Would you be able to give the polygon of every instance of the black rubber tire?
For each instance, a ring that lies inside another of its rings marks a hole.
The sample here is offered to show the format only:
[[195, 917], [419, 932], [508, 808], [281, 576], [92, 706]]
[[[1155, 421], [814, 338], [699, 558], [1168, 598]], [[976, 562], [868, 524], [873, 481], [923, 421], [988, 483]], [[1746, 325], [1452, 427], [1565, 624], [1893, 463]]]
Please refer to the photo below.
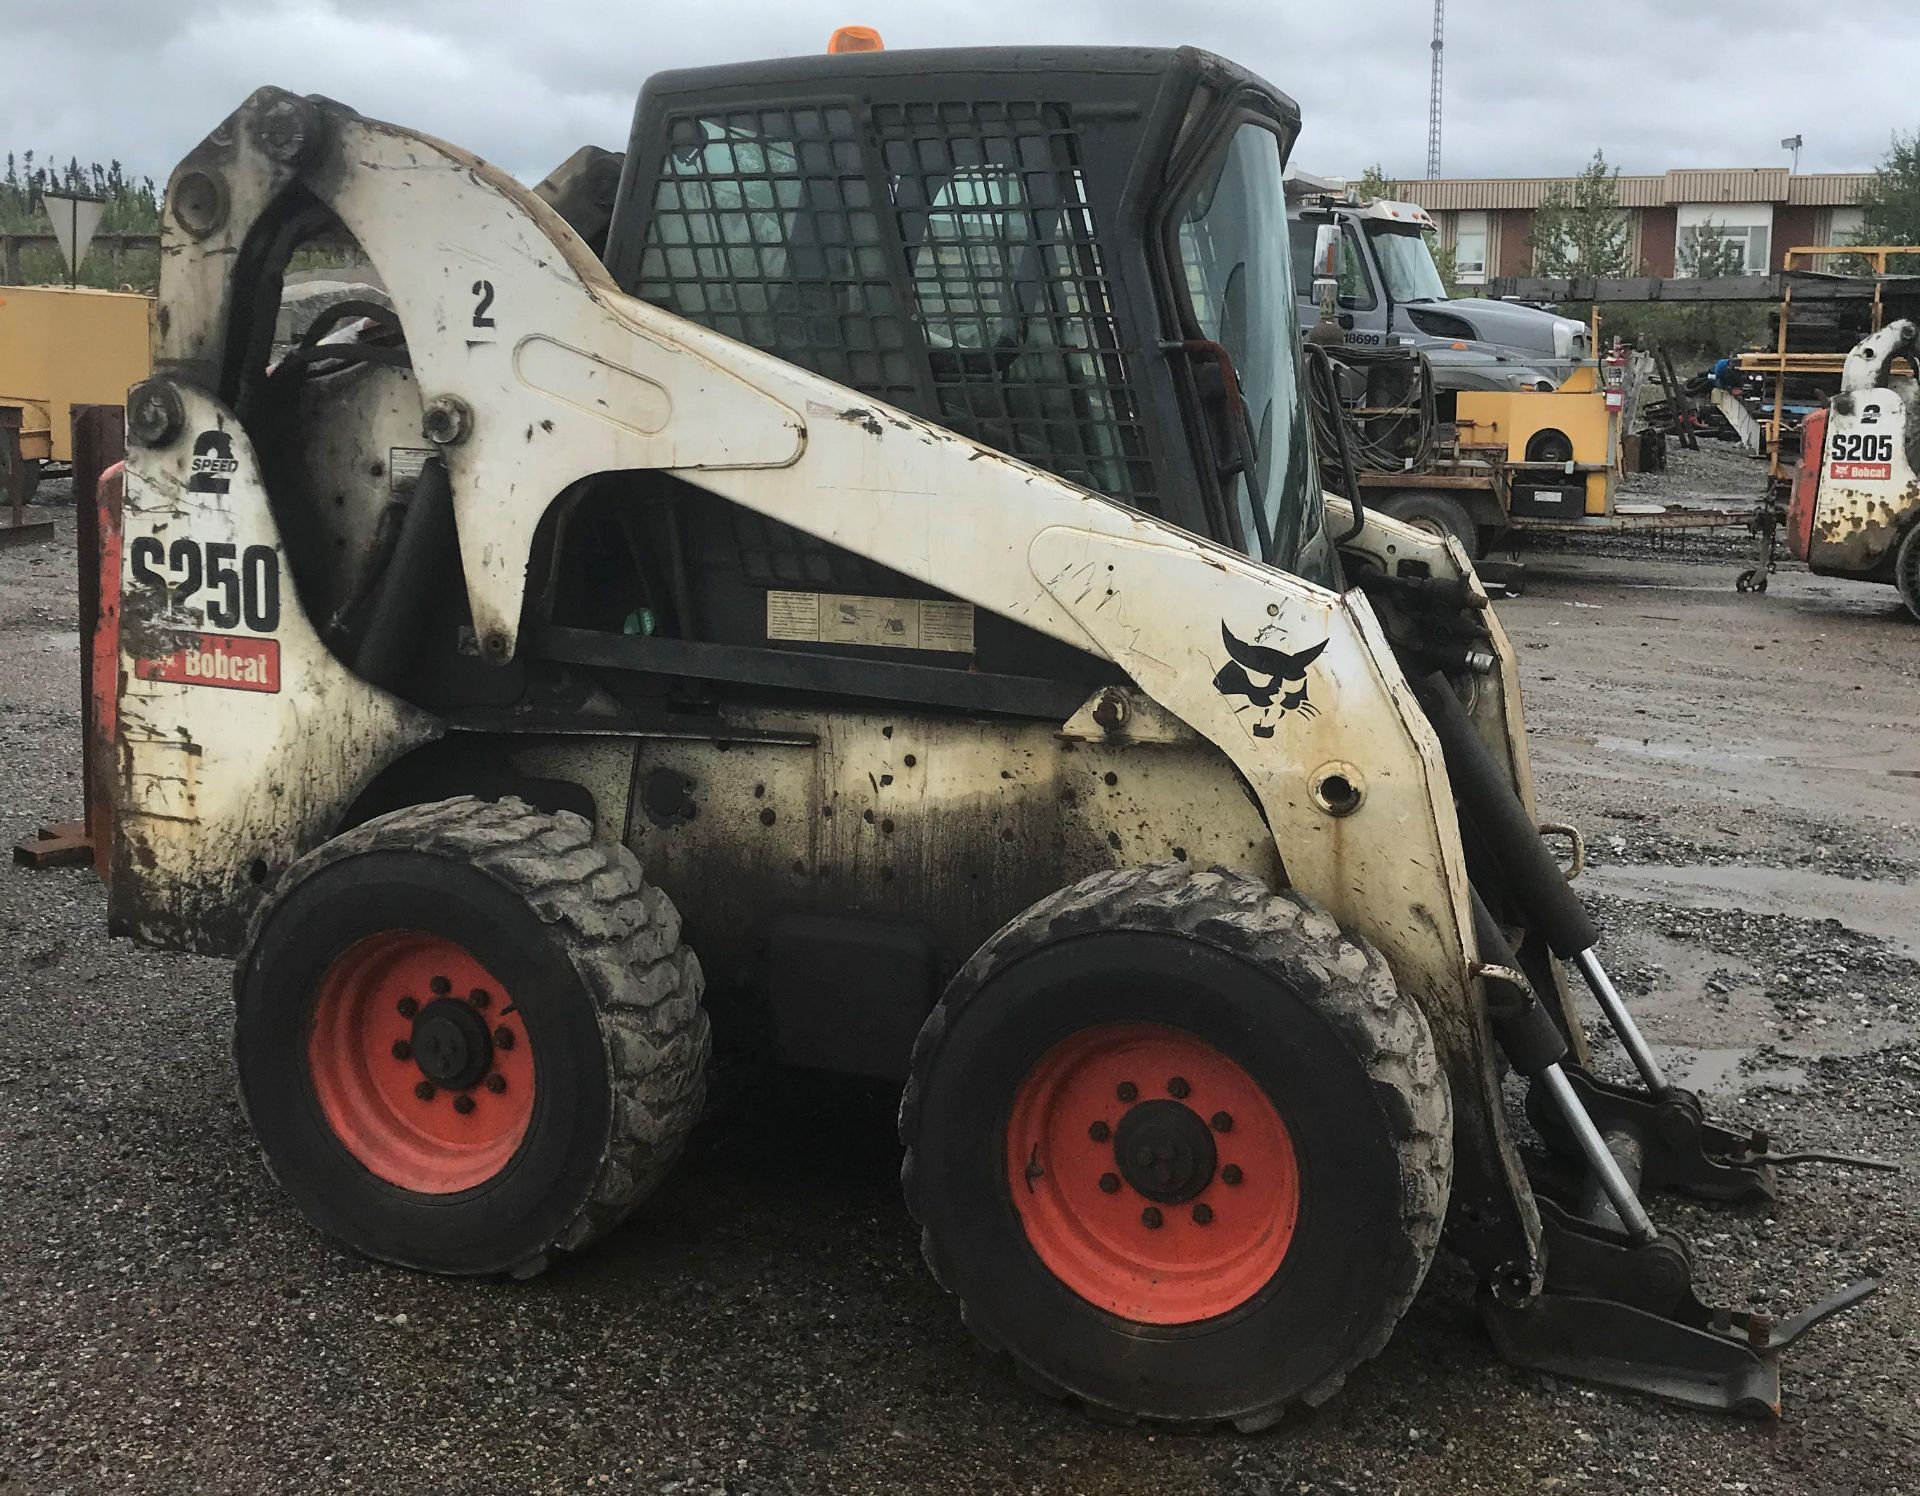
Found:
[[1914, 619], [1920, 622], [1920, 522], [1910, 525], [1896, 555], [1894, 574], [1899, 595]]
[[1416, 490], [1398, 493], [1380, 502], [1377, 507], [1390, 518], [1450, 535], [1459, 541], [1470, 560], [1478, 560], [1484, 553], [1480, 530], [1464, 505], [1449, 495], [1440, 492]]
[[[540, 812], [519, 801], [463, 797], [396, 810], [346, 832], [295, 863], [254, 917], [236, 975], [235, 1055], [242, 1100], [269, 1169], [316, 1225], [370, 1257], [428, 1271], [462, 1275], [538, 1273], [556, 1250], [576, 1251], [618, 1224], [662, 1179], [679, 1155], [703, 1105], [709, 1036], [700, 964], [680, 939], [680, 916], [625, 847], [595, 839], [590, 824], [576, 814]], [[370, 933], [417, 929], [459, 942], [511, 992], [540, 1069], [533, 1114], [519, 1150], [489, 1181], [454, 1195], [415, 1194], [371, 1174], [342, 1145], [319, 1109], [307, 1060], [307, 1037], [316, 986], [336, 957]]]
[[[934, 1277], [960, 1299], [963, 1320], [989, 1349], [1009, 1356], [1023, 1379], [1103, 1420], [1263, 1429], [1294, 1403], [1318, 1404], [1335, 1394], [1351, 1369], [1380, 1352], [1425, 1277], [1438, 1243], [1452, 1175], [1451, 1101], [1428, 1027], [1416, 1003], [1400, 994], [1384, 959], [1304, 898], [1228, 870], [1168, 864], [1098, 873], [1036, 905], [993, 936], [958, 974], [920, 1033], [900, 1113], [905, 1194]], [[1052, 1275], [1028, 1243], [1005, 1178], [1004, 1139], [1012, 1097], [1029, 1068], [1058, 1040], [1087, 1025], [1132, 1020], [1178, 1025], [1230, 1055], [1269, 1094], [1291, 1130], [1302, 1177], [1300, 1219], [1294, 1242], [1269, 1284], [1233, 1311], [1192, 1325], [1148, 1325], [1119, 1318], [1083, 1300]]]

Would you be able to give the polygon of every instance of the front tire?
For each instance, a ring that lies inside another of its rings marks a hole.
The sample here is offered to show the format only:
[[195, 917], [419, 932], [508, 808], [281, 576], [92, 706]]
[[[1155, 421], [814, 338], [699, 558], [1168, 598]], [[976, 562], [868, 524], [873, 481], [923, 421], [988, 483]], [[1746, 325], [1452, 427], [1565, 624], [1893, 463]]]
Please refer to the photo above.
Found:
[[296, 863], [255, 916], [236, 976], [235, 1054], [243, 1103], [270, 1169], [314, 1223], [370, 1257], [440, 1273], [527, 1275], [612, 1228], [658, 1183], [678, 1156], [701, 1108], [709, 1043], [699, 964], [679, 939], [679, 916], [625, 848], [598, 841], [580, 816], [464, 797], [400, 810], [353, 828]]
[[1260, 1429], [1292, 1403], [1325, 1401], [1354, 1367], [1380, 1351], [1425, 1276], [1437, 1244], [1452, 1171], [1449, 1096], [1424, 1017], [1396, 988], [1384, 960], [1303, 899], [1234, 873], [1172, 865], [1100, 873], [1040, 903], [996, 934], [958, 975], [921, 1033], [901, 1111], [905, 1189], [929, 1265], [980, 1340], [1010, 1356], [1025, 1379], [1102, 1417]]

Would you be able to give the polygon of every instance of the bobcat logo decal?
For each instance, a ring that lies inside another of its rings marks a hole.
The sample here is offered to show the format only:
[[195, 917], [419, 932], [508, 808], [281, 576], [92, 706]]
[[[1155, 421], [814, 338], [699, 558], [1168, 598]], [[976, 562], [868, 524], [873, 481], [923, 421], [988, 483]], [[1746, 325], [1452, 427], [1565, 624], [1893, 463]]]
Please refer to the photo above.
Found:
[[1213, 685], [1223, 696], [1244, 698], [1247, 704], [1236, 711], [1257, 711], [1250, 730], [1255, 738], [1272, 738], [1277, 722], [1289, 714], [1316, 715], [1318, 710], [1308, 701], [1307, 670], [1326, 648], [1327, 639], [1296, 653], [1238, 639], [1222, 622], [1221, 631], [1229, 659], [1214, 676]]

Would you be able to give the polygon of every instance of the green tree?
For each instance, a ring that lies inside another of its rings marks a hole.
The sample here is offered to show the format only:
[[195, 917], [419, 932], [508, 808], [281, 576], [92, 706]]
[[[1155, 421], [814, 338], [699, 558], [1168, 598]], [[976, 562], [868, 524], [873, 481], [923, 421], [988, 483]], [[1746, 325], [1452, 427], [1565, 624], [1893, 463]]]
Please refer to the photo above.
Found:
[[[131, 176], [119, 161], [83, 166], [72, 156], [65, 166], [49, 167], [31, 151], [6, 153], [6, 170], [0, 177], [0, 233], [45, 234], [52, 228], [39, 201], [45, 192], [77, 192], [101, 197], [106, 203], [99, 229], [100, 234], [156, 233], [159, 225], [159, 196], [152, 178]], [[119, 256], [97, 245], [83, 261], [78, 278], [82, 284], [99, 287], [127, 285], [150, 291], [158, 285], [158, 257], [155, 251], [131, 251]], [[21, 277], [29, 284], [65, 283], [66, 273], [57, 248], [37, 245], [21, 253]]]
[[1866, 244], [1920, 244], [1920, 130], [1911, 135], [1894, 134], [1887, 155], [1876, 168], [1858, 203], [1863, 211], [1863, 224], [1854, 242]]
[[1746, 245], [1726, 234], [1724, 226], [1706, 218], [1680, 244], [1676, 259], [1676, 268], [1681, 276], [1705, 279], [1713, 279], [1738, 276], [1745, 272]]
[[1363, 201], [1374, 201], [1392, 198], [1394, 185], [1385, 175], [1382, 167], [1377, 163], [1366, 168], [1352, 189]]
[[1609, 167], [1599, 149], [1570, 186], [1558, 182], [1548, 190], [1534, 214], [1529, 236], [1538, 274], [1555, 277], [1575, 275], [1616, 276], [1630, 274], [1629, 227], [1618, 200], [1618, 167]]

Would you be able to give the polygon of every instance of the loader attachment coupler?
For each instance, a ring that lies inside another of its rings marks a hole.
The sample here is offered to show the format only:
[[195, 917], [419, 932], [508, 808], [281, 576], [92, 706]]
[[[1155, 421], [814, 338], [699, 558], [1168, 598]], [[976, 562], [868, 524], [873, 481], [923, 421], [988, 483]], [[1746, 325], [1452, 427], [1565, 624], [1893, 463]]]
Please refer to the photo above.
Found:
[[[1693, 1291], [1691, 1250], [1680, 1236], [1657, 1228], [1641, 1197], [1659, 1187], [1722, 1203], [1773, 1199], [1777, 1162], [1763, 1133], [1738, 1133], [1708, 1120], [1697, 1097], [1669, 1082], [1597, 956], [1598, 933], [1445, 680], [1434, 674], [1415, 685], [1442, 746], [1470, 852], [1476, 941], [1492, 1029], [1504, 1055], [1529, 1084], [1526, 1111], [1550, 1154], [1528, 1163], [1542, 1230], [1543, 1277], [1495, 1272], [1482, 1298], [1483, 1314], [1502, 1356], [1515, 1364], [1635, 1390], [1698, 1408], [1766, 1415], [1780, 1411], [1779, 1353], [1802, 1334], [1874, 1292], [1879, 1280], [1863, 1278], [1777, 1326], [1766, 1313], [1709, 1306]], [[1480, 888], [1497, 889], [1524, 923], [1581, 971], [1644, 1083], [1639, 1087], [1607, 1083], [1567, 1060], [1571, 1012], [1555, 1019], [1533, 990]], [[1871, 1159], [1800, 1154], [1787, 1158], [1889, 1168]]]

